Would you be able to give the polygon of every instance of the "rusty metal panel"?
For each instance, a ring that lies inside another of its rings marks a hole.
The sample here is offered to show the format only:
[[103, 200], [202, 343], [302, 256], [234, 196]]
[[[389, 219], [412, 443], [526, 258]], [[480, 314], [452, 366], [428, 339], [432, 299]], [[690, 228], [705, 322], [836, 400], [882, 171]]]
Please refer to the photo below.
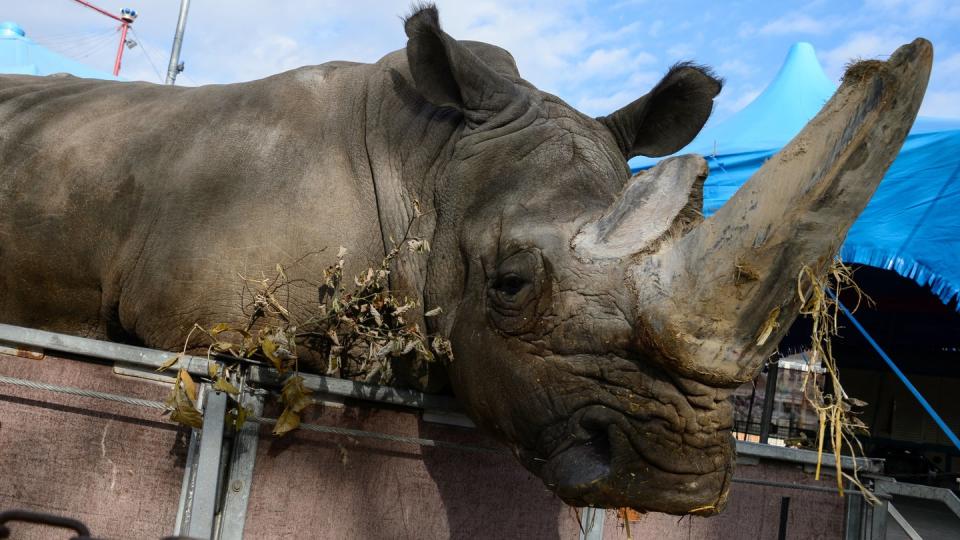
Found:
[[[182, 476], [187, 431], [168, 422], [155, 410], [100, 400], [4, 385], [0, 389], [0, 509], [19, 508], [73, 517], [86, 524], [95, 537], [157, 539], [172, 532]], [[169, 388], [156, 383], [114, 376], [110, 366], [58, 358], [49, 354], [41, 361], [0, 354], [0, 374], [7, 376], [152, 400], [162, 400]], [[51, 538], [51, 530], [38, 526], [16, 524], [12, 537], [26, 540]]]
[[[788, 538], [801, 538], [815, 540], [832, 540], [843, 538], [845, 500], [834, 492], [793, 489], [780, 486], [768, 486], [735, 482], [731, 488], [726, 509], [719, 515], [707, 518], [687, 516], [683, 517], [652, 513], [642, 515], [639, 520], [630, 523], [632, 538], [654, 538], [660, 540], [729, 540], [777, 538], [780, 513], [780, 498], [785, 495], [792, 499], [787, 524]], [[834, 480], [816, 481], [798, 465], [780, 461], [763, 460], [756, 466], [738, 466], [735, 476], [743, 479], [824, 488], [835, 487]], [[623, 520], [613, 513], [607, 513], [604, 538], [608, 540], [627, 538]]]
[[[579, 528], [575, 510], [565, 505], [545, 488], [541, 481], [524, 470], [509, 453], [471, 452], [447, 448], [428, 448], [404, 443], [330, 435], [299, 430], [279, 439], [273, 438], [266, 427], [262, 428], [245, 528], [245, 538], [379, 538], [402, 539], [443, 538], [578, 538]], [[345, 409], [328, 407], [303, 419], [307, 422], [489, 447], [497, 444], [475, 430], [425, 423], [413, 412], [350, 403]], [[276, 409], [266, 414], [276, 416]]]

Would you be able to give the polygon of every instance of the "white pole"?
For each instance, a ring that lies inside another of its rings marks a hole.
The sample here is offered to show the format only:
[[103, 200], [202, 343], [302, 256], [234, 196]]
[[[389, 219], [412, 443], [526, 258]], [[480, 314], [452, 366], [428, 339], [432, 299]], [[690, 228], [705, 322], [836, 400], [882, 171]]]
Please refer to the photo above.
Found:
[[183, 69], [183, 65], [179, 60], [189, 7], [190, 0], [181, 0], [179, 16], [171, 52], [165, 84], [174, 85], [177, 76]]

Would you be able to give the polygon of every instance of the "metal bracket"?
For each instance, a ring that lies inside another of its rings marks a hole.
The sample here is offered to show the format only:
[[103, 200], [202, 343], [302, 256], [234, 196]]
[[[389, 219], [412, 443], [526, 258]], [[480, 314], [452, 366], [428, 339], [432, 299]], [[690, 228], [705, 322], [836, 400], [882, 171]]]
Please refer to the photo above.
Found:
[[193, 430], [188, 455], [175, 534], [197, 538], [208, 539], [212, 538], [221, 490], [221, 460], [224, 449], [224, 435], [227, 393], [214, 391], [205, 385], [202, 398], [203, 418], [203, 430]]
[[[226, 482], [226, 489], [218, 534], [216, 538], [220, 540], [242, 540], [249, 497], [252, 485], [254, 468], [259, 440], [259, 424], [248, 420], [236, 434], [233, 442]], [[240, 406], [249, 408], [253, 417], [262, 417], [265, 391], [252, 389], [249, 393], [243, 394], [240, 399]]]
[[582, 507], [580, 515], [581, 526], [580, 529], [579, 540], [602, 540], [603, 536], [605, 509], [588, 507]]

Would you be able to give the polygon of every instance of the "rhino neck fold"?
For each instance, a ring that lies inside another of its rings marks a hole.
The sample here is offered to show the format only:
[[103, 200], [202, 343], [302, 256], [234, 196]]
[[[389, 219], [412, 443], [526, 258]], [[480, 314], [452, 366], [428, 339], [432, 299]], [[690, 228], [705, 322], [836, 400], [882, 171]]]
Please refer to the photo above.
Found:
[[[363, 140], [366, 163], [362, 165], [373, 185], [384, 255], [406, 236], [424, 239], [432, 244], [436, 219], [433, 194], [439, 177], [449, 161], [457, 131], [461, 129], [459, 116], [452, 110], [435, 108], [417, 96], [404, 69], [389, 68], [378, 70], [383, 79], [370, 83], [363, 104]], [[402, 253], [391, 267], [390, 287], [400, 294], [416, 300], [422, 305], [428, 254]], [[416, 219], [416, 203], [424, 214]], [[423, 314], [420, 310], [410, 318], [416, 320]]]

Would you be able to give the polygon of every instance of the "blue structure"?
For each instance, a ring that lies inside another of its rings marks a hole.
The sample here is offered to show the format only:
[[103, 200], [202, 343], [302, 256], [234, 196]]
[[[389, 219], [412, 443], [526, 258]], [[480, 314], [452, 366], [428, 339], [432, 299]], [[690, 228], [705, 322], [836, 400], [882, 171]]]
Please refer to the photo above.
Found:
[[111, 74], [98, 71], [76, 61], [49, 50], [26, 37], [26, 32], [17, 24], [13, 22], [0, 22], [0, 73], [35, 75], [48, 75], [56, 73], [69, 73], [78, 77], [103, 79], [108, 80], [121, 80]]
[[[864, 212], [852, 227], [841, 250], [841, 258], [847, 262], [860, 263], [895, 271], [930, 289], [946, 304], [960, 296], [960, 120], [921, 118], [917, 120], [901, 151]], [[706, 127], [696, 139], [678, 153], [697, 153], [705, 156], [711, 168], [704, 190], [704, 214], [710, 215], [723, 205], [756, 170], [781, 147], [788, 143], [831, 97], [837, 87], [823, 72], [810, 43], [797, 43], [790, 50], [776, 77], [756, 99], [729, 119]], [[630, 163], [635, 168], [648, 168], [657, 160], [637, 159]]]

